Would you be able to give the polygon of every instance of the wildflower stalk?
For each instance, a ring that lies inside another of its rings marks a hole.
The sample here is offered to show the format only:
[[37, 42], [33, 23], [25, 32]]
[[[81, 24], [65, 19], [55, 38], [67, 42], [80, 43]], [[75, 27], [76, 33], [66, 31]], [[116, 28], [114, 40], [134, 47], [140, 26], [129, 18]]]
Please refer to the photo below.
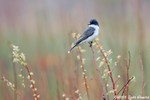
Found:
[[[18, 86], [17, 83], [18, 85], [17, 79], [17, 75], [15, 63], [13, 61], [12, 63], [13, 70], [14, 80], [14, 85], [16, 87], [14, 87], [16, 91]], [[14, 91], [14, 100], [17, 100], [17, 95]], [[10, 43], [8, 42], [9, 47], [10, 45]], [[12, 62], [13, 60], [13, 58], [12, 56]], [[11, 50], [11, 47], [10, 48], [9, 50]], [[12, 52], [13, 51], [11, 51], [11, 52]]]
[[[22, 94], [21, 92], [20, 94], [20, 92], [16, 90], [15, 84], [12, 83], [2, 75], [2, 76], [1, 80], [9, 87], [10, 87], [13, 92], [14, 90], [14, 94], [19, 96], [21, 100], [24, 100], [24, 98]], [[16, 98], [17, 98], [17, 97], [16, 96]]]
[[[132, 79], [134, 79], [134, 77], [131, 77], [127, 82], [121, 89], [117, 94], [119, 94], [119, 93], [122, 89], [123, 91], [121, 95], [122, 97], [126, 89], [128, 89], [128, 86]], [[128, 99], [128, 98], [127, 97], [127, 99]]]
[[[124, 91], [125, 90], [127, 85], [129, 85], [130, 81], [134, 79], [134, 77], [131, 77], [123, 87], [118, 91], [117, 95], [119, 95], [119, 93], [123, 90]], [[123, 91], [122, 94], [124, 93]]]
[[[84, 65], [84, 63], [82, 57], [83, 59], [82, 54], [80, 47], [78, 47], [78, 51], [81, 65], [83, 77], [84, 79], [84, 83], [86, 91], [86, 92], [88, 99], [89, 100], [90, 100], [89, 91], [88, 89], [87, 78], [85, 71], [86, 71]], [[77, 34], [75, 34], [75, 38], [77, 41]]]
[[115, 100], [118, 100], [117, 95], [116, 86], [115, 82], [113, 78], [112, 71], [111, 71], [109, 62], [101, 47], [96, 40], [96, 45], [99, 50], [101, 53], [104, 59], [108, 69], [109, 74], [111, 81], [114, 95]]
[[95, 56], [95, 54], [93, 48], [91, 47], [92, 52], [93, 56], [93, 63], [94, 63], [96, 67], [96, 71], [98, 72], [98, 77], [100, 84], [100, 85], [102, 89], [103, 100], [106, 100], [106, 94], [103, 88], [102, 80], [101, 79], [101, 75], [100, 77], [101, 74], [99, 69], [96, 63]]
[[37, 93], [37, 88], [35, 88], [35, 81], [34, 81], [32, 76], [33, 74], [33, 72], [31, 72], [26, 62], [26, 58], [24, 54], [25, 53], [20, 53], [20, 51], [18, 47], [19, 46], [12, 45], [13, 53], [12, 52], [13, 61], [14, 63], [18, 63], [24, 67], [25, 67], [26, 71], [27, 69], [28, 77], [27, 77], [30, 81], [30, 85], [31, 83], [30, 88], [32, 89], [33, 95], [35, 100], [39, 100], [40, 95]]
[[27, 64], [23, 67], [25, 67], [28, 73], [30, 82], [31, 83], [30, 88], [31, 88], [34, 95], [33, 95], [35, 99], [35, 100], [39, 100], [39, 96], [35, 87], [35, 82], [34, 81], [31, 73], [32, 73], [29, 68]]
[[84, 81], [84, 83], [86, 91], [88, 98], [88, 100], [90, 100], [88, 89], [87, 81], [87, 77], [85, 73], [85, 69], [84, 64], [82, 60], [82, 54], [78, 46], [78, 52], [80, 57], [80, 61], [82, 70]]

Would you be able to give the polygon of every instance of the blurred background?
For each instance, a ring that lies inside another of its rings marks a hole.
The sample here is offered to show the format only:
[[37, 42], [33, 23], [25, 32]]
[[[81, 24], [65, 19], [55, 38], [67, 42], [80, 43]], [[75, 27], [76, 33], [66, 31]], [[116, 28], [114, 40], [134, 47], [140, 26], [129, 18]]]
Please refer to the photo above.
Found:
[[[113, 53], [111, 57], [114, 62], [117, 55], [121, 55], [120, 65], [124, 65], [128, 55], [129, 50], [131, 54], [130, 76], [135, 76], [135, 82], [131, 83], [131, 87], [129, 88], [130, 94], [135, 95], [141, 95], [141, 91], [142, 81], [141, 77], [142, 72], [141, 69], [140, 58], [142, 59], [144, 67], [144, 76], [146, 83], [144, 91], [144, 95], [149, 96], [150, 92], [150, 80], [148, 80], [149, 73], [150, 69], [149, 67], [150, 63], [150, 39], [149, 41], [150, 33], [150, 19], [149, 21], [150, 15], [149, 11], [150, 7], [150, 0], [12, 0], [0, 0], [0, 74], [4, 75], [8, 80], [14, 83], [14, 72], [11, 55], [11, 51], [9, 47], [9, 43], [11, 43], [19, 46], [20, 50], [25, 53], [30, 70], [34, 73], [34, 77], [38, 91], [40, 95], [41, 100], [62, 100], [62, 94], [65, 93], [69, 97], [74, 96], [74, 91], [79, 89], [84, 100], [86, 100], [85, 93], [85, 89], [83, 83], [82, 73], [79, 62], [76, 57], [77, 53], [75, 49], [71, 54], [66, 54], [74, 40], [72, 37], [73, 32], [81, 34], [87, 26], [90, 19], [94, 18], [98, 20], [100, 24], [100, 33], [99, 37], [101, 46], [102, 44], [104, 48], [106, 50], [111, 49]], [[85, 68], [87, 71], [87, 76], [89, 81], [89, 85], [90, 97], [94, 100], [98, 100], [99, 96], [99, 90], [97, 90], [98, 85], [96, 80], [93, 79], [97, 77], [95, 73], [95, 67], [92, 66], [92, 53], [87, 44], [80, 46], [86, 50], [83, 56], [87, 59]], [[3, 83], [5, 82], [0, 81], [0, 100], [14, 100], [14, 94], [12, 90], [8, 87]], [[33, 100], [32, 92], [29, 87], [29, 81], [26, 82], [26, 87], [24, 90], [20, 85], [19, 87], [20, 81], [18, 77], [18, 90], [22, 92], [24, 96], [25, 100]], [[119, 66], [113, 73], [117, 75], [121, 73]], [[21, 66], [15, 65], [17, 73], [20, 73]], [[24, 70], [25, 76], [26, 74], [26, 70]], [[120, 87], [124, 84], [120, 84], [119, 83]]]

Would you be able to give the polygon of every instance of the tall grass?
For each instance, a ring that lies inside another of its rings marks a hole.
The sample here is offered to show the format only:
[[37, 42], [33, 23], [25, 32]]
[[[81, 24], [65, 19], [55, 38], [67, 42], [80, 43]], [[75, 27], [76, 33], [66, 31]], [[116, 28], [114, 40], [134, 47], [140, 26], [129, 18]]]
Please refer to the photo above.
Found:
[[[22, 0], [20, 1], [16, 0], [12, 2], [8, 2], [5, 0], [1, 0], [0, 5], [1, 9], [0, 20], [0, 73], [2, 76], [2, 80], [0, 80], [0, 100], [18, 100], [23, 98], [26, 100], [34, 99], [32, 89], [30, 88], [31, 82], [22, 76], [28, 76], [29, 74], [26, 69], [26, 67], [20, 67], [18, 64], [12, 65], [12, 52], [9, 48], [8, 43], [13, 43], [19, 46], [20, 50], [23, 51], [26, 56], [26, 61], [28, 64], [28, 68], [34, 73], [33, 78], [36, 83], [35, 85], [41, 100], [48, 100], [77, 99], [88, 100], [86, 99], [95, 100], [102, 98], [108, 100], [112, 100], [115, 96], [120, 96], [122, 95], [127, 97], [136, 96], [149, 96], [150, 92], [149, 82], [149, 67], [150, 63], [149, 48], [150, 44], [149, 39], [149, 14], [147, 9], [149, 9], [149, 1], [142, 0], [128, 1], [113, 0], [105, 1], [84, 1], [78, 0], [74, 1], [72, 0], [63, 2], [60, 0], [37, 0], [37, 2], [27, 1]], [[71, 44], [75, 40], [71, 35], [72, 32], [81, 33], [83, 32], [89, 20], [94, 17], [100, 22], [100, 30], [99, 41], [96, 42], [91, 49], [86, 43], [80, 47], [82, 56], [81, 58], [77, 48], [71, 54], [66, 54]], [[19, 93], [11, 90], [11, 87], [7, 87], [7, 83], [12, 85], [12, 88], [15, 84], [15, 90], [20, 90]], [[81, 67], [81, 63], [80, 59], [82, 59], [84, 66], [84, 71]], [[86, 74], [86, 87], [83, 72]], [[86, 88], [88, 91], [88, 98]]]

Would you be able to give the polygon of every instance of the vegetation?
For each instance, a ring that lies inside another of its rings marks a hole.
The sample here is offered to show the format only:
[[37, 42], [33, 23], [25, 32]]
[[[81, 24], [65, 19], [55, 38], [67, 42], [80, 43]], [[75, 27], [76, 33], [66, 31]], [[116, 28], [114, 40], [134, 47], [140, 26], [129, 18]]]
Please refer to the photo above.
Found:
[[[17, 0], [12, 2], [8, 7], [8, 3], [4, 0], [0, 1], [1, 6], [0, 25], [0, 73], [1, 77], [0, 84], [0, 100], [69, 100], [114, 100], [124, 100], [128, 98], [132, 100], [148, 100], [150, 96], [150, 80], [148, 80], [150, 60], [149, 51], [150, 44], [149, 37], [149, 17], [147, 9], [150, 7], [148, 1], [144, 0], [137, 0], [130, 2], [127, 0], [119, 1], [121, 0], [105, 0], [101, 1], [95, 0], [86, 2], [80, 0], [72, 1], [72, 0], [63, 2], [60, 0], [46, 0], [42, 1], [38, 0], [38, 2], [27, 1], [21, 2]], [[100, 34], [94, 42], [94, 43], [91, 49], [88, 44], [84, 44], [76, 48], [68, 54], [68, 51], [72, 44], [85, 29], [87, 22], [94, 16], [100, 23]]]

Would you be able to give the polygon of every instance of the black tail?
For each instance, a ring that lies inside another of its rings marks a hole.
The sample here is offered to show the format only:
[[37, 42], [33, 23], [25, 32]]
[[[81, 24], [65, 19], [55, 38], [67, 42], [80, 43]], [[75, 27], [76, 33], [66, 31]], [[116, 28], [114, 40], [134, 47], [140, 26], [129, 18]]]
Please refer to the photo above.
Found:
[[77, 45], [76, 43], [70, 50], [70, 53]]
[[75, 42], [74, 46], [70, 49], [70, 53], [76, 46], [78, 46], [82, 40], [80, 38], [77, 42]]

